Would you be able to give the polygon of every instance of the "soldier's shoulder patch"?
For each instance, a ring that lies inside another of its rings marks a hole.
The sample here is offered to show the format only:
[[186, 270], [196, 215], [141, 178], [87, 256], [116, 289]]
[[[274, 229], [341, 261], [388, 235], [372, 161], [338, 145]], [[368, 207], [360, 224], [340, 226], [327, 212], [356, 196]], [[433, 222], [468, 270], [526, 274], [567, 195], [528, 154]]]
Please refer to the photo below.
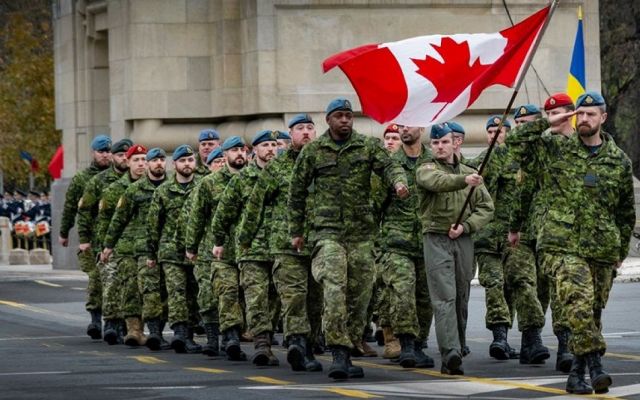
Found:
[[103, 209], [105, 204], [104, 205], [104, 200], [101, 199], [99, 202], [98, 209], [101, 210]]
[[435, 163], [427, 162], [428, 163], [424, 163], [423, 165], [425, 169], [432, 170], [436, 168], [436, 167]]
[[124, 198], [122, 195], [119, 199], [116, 207], [119, 208], [121, 208], [124, 204]]
[[82, 196], [78, 202], [77, 207], [80, 208], [82, 207], [83, 203], [83, 198]]
[[519, 185], [520, 184], [524, 181], [524, 174], [522, 169], [518, 169], [516, 176], [516, 181]]

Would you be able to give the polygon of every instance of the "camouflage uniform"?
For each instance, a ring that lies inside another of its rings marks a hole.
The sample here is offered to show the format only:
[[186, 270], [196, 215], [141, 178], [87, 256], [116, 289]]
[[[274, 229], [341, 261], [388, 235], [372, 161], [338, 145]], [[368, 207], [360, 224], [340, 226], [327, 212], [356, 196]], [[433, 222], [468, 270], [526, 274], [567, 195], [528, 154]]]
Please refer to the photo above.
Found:
[[314, 217], [309, 240], [314, 246], [312, 253], [312, 270], [314, 278], [322, 285], [324, 297], [323, 326], [327, 345], [352, 348], [354, 343], [360, 343], [367, 320], [367, 309], [370, 299], [374, 276], [373, 241], [376, 229], [370, 197], [372, 173], [384, 174], [385, 184], [391, 187], [399, 183], [408, 184], [401, 167], [395, 163], [375, 139], [364, 136], [354, 131], [344, 143], [338, 145], [327, 131], [315, 141], [305, 146], [296, 161], [292, 175], [288, 205], [290, 209], [289, 229], [291, 237], [304, 237], [307, 199], [310, 185], [315, 187]]
[[573, 353], [579, 356], [595, 353], [603, 353], [607, 347], [601, 332], [601, 313], [607, 301], [613, 277], [612, 266], [626, 257], [635, 219], [632, 173], [630, 160], [617, 146], [609, 134], [601, 131], [602, 145], [595, 153], [584, 145], [577, 134], [567, 139], [554, 136], [541, 136], [542, 132], [550, 126], [547, 119], [542, 119], [516, 127], [506, 141], [513, 145], [527, 172], [549, 171], [542, 185], [553, 201], [546, 202], [547, 210], [537, 238], [537, 250], [546, 253], [544, 270], [551, 269], [556, 281], [557, 296], [564, 309], [571, 331], [570, 347]]
[[146, 175], [128, 186], [120, 198], [104, 239], [104, 247], [113, 249], [120, 257], [134, 262], [126, 262], [121, 271], [123, 283], [122, 294], [122, 312], [125, 317], [142, 316], [144, 320], [155, 319], [163, 319], [163, 304], [166, 298], [165, 280], [160, 267], [150, 268], [146, 267], [147, 252], [147, 224], [148, 212], [156, 186]]
[[157, 261], [164, 272], [168, 297], [168, 321], [172, 330], [176, 324], [183, 323], [193, 326], [198, 323], [197, 308], [197, 284], [193, 272], [192, 264], [185, 259], [184, 251], [178, 252], [177, 234], [180, 223], [184, 221], [185, 203], [191, 191], [195, 188], [200, 179], [196, 177], [184, 187], [177, 181], [175, 175], [155, 190], [149, 210], [147, 222], [149, 229], [147, 243], [147, 253], [150, 259]]
[[[65, 195], [65, 200], [61, 222], [60, 233], [60, 237], [65, 238], [69, 238], [69, 232], [75, 223], [79, 202], [83, 194], [86, 184], [97, 174], [110, 167], [100, 168], [93, 162], [91, 166], [76, 174], [72, 179]], [[87, 292], [88, 297], [85, 307], [87, 311], [101, 310], [102, 306], [101, 284], [99, 273], [96, 266], [94, 253], [91, 248], [84, 252], [78, 252], [78, 259], [80, 267], [89, 277]]]
[[416, 183], [416, 170], [420, 164], [432, 158], [431, 153], [423, 144], [421, 154], [417, 159], [410, 159], [402, 147], [392, 156], [404, 168], [409, 184], [410, 197], [403, 200], [398, 198], [395, 194], [391, 195], [382, 220], [380, 239], [380, 248], [383, 255], [382, 260], [383, 271], [382, 277], [390, 295], [390, 308], [389, 313], [391, 317], [393, 330], [396, 335], [409, 334], [421, 342], [427, 338], [433, 316], [429, 296], [423, 255], [422, 228], [418, 215], [418, 189]]

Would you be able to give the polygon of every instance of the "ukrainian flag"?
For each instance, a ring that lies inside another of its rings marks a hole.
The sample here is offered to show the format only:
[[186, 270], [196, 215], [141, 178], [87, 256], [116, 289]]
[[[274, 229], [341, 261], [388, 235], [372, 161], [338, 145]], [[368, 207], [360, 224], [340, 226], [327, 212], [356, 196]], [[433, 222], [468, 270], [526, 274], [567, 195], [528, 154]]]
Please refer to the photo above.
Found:
[[582, 8], [579, 6], [578, 13], [578, 26], [574, 44], [570, 69], [567, 84], [567, 93], [575, 103], [578, 97], [586, 91], [585, 68], [585, 57], [582, 14]]

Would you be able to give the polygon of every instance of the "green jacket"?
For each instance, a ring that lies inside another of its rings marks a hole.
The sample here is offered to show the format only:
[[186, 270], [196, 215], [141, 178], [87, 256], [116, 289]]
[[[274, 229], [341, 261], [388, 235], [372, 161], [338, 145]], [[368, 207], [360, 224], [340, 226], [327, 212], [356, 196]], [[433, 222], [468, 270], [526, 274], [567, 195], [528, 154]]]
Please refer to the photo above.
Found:
[[93, 162], [89, 167], [77, 173], [72, 179], [65, 195], [65, 200], [61, 222], [60, 231], [60, 237], [64, 238], [68, 238], [69, 232], [75, 223], [76, 215], [78, 211], [78, 204], [83, 194], [86, 185], [92, 177], [109, 167], [100, 168]]
[[[419, 191], [420, 215], [424, 233], [432, 233], [447, 234], [458, 218], [470, 189], [464, 179], [468, 175], [477, 171], [473, 168], [457, 162], [453, 165], [433, 159], [423, 164], [416, 170], [416, 179]], [[469, 204], [465, 209], [462, 220], [465, 233], [472, 234], [491, 221], [495, 207], [485, 186], [480, 184], [474, 191]]]
[[380, 249], [384, 252], [392, 252], [411, 257], [418, 258], [423, 257], [423, 251], [422, 228], [419, 216], [419, 206], [418, 187], [416, 183], [416, 170], [422, 163], [430, 161], [432, 157], [431, 151], [423, 145], [421, 155], [414, 161], [409, 158], [402, 147], [391, 157], [403, 167], [407, 178], [410, 195], [407, 199], [401, 199], [392, 191], [388, 191], [388, 196], [383, 214], [379, 239]]
[[116, 208], [104, 238], [104, 247], [114, 249], [118, 254], [125, 255], [146, 255], [147, 226], [146, 223], [151, 200], [156, 187], [150, 180], [147, 174], [145, 176], [128, 186], [118, 201]]
[[80, 243], [91, 243], [99, 251], [102, 243], [95, 233], [97, 228], [96, 223], [99, 210], [99, 204], [103, 192], [109, 185], [122, 177], [124, 173], [119, 171], [113, 166], [94, 176], [86, 185], [81, 199], [78, 204], [78, 231]]
[[167, 262], [185, 265], [189, 264], [185, 257], [184, 251], [179, 252], [176, 238], [182, 210], [189, 195], [199, 182], [199, 178], [194, 175], [194, 179], [184, 186], [178, 183], [175, 176], [170, 178], [156, 189], [153, 195], [147, 218], [148, 231], [147, 242], [147, 254], [149, 259], [156, 260], [160, 262]]
[[125, 173], [121, 178], [112, 183], [104, 190], [99, 204], [99, 208], [96, 232], [95, 234], [97, 243], [103, 243], [105, 235], [109, 227], [110, 223], [120, 199], [126, 190], [134, 181], [129, 173]]
[[547, 118], [518, 126], [507, 139], [527, 172], [536, 174], [540, 171], [549, 171], [543, 177], [542, 186], [549, 199], [543, 200], [547, 207], [537, 238], [538, 250], [571, 254], [602, 263], [614, 263], [627, 257], [631, 233], [635, 224], [635, 211], [631, 162], [624, 152], [617, 146], [609, 134], [601, 132], [602, 145], [595, 153], [586, 147], [577, 134], [567, 139], [556, 136], [542, 136], [543, 131], [550, 127]]
[[309, 188], [313, 183], [315, 190], [314, 197], [313, 224], [310, 233], [314, 240], [330, 239], [342, 242], [372, 240], [378, 232], [371, 197], [371, 174], [375, 173], [384, 176], [385, 186], [392, 187], [399, 183], [407, 185], [407, 179], [402, 169], [379, 144], [379, 140], [353, 132], [343, 145], [338, 145], [327, 131], [316, 140], [306, 145], [296, 161], [292, 175], [288, 205], [290, 210], [289, 233], [291, 237], [303, 236], [305, 231], [305, 220], [307, 216], [307, 199], [310, 194]]

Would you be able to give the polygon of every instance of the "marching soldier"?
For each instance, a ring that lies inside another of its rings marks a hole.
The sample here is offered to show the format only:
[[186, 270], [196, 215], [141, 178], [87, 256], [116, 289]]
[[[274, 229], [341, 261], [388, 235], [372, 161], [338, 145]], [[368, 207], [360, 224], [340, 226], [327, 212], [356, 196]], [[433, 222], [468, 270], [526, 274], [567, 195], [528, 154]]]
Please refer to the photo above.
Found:
[[204, 176], [210, 173], [207, 163], [208, 157], [214, 150], [220, 146], [220, 134], [214, 129], [205, 129], [200, 132], [198, 142], [198, 158], [197, 162], [196, 175]]

